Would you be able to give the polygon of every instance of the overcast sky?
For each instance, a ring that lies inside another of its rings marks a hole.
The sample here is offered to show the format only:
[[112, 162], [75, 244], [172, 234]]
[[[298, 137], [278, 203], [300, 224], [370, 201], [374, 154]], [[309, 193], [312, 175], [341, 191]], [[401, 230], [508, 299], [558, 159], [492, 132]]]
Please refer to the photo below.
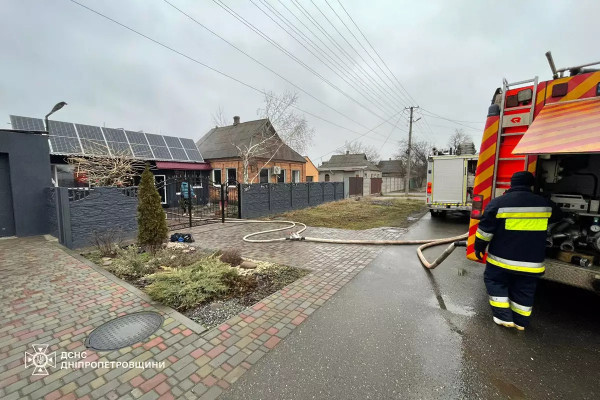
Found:
[[[407, 136], [408, 120], [403, 108], [411, 104], [452, 120], [471, 121], [464, 126], [417, 111], [414, 136], [442, 147], [456, 128], [463, 128], [478, 145], [491, 95], [505, 76], [510, 82], [539, 76], [542, 81], [552, 78], [544, 54], [551, 49], [558, 68], [599, 60], [600, 1], [581, 1], [464, 1], [340, 0], [342, 4], [401, 84], [396, 81], [366, 43], [337, 0], [296, 0], [330, 38], [316, 28], [291, 0], [225, 0], [221, 1], [312, 69], [314, 73], [293, 60], [210, 0], [168, 0], [291, 82], [282, 79], [217, 38], [161, 0], [78, 0], [78, 1], [186, 55], [258, 89], [280, 93], [288, 89], [300, 92], [300, 108], [315, 115], [305, 115], [316, 134], [308, 154], [316, 164], [327, 160], [334, 149], [378, 126], [359, 140], [377, 148], [385, 159], [397, 152], [398, 140]], [[196, 140], [212, 127], [211, 115], [221, 105], [228, 119], [238, 114], [242, 121], [257, 119], [257, 109], [263, 104], [262, 94], [143, 38], [67, 0], [1, 0], [0, 47], [3, 51], [0, 84], [0, 120], [6, 128], [9, 114], [43, 117], [57, 101], [66, 101], [69, 105], [52, 117], [59, 120], [187, 137]], [[331, 47], [326, 56], [313, 50], [323, 61], [336, 60], [331, 70], [257, 8], [261, 6], [273, 19], [277, 19], [262, 3], [267, 2], [322, 48]], [[329, 6], [328, 2], [369, 52], [369, 57]]]

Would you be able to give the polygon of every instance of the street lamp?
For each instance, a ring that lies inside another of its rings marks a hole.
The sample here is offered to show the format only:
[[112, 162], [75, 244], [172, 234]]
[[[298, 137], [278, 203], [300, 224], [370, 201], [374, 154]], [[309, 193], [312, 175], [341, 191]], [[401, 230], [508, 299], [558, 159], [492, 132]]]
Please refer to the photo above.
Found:
[[62, 101], [58, 103], [52, 108], [52, 109], [45, 117], [45, 122], [46, 130], [49, 134], [49, 130], [48, 117], [57, 111], [63, 108], [67, 103], [63, 101]]

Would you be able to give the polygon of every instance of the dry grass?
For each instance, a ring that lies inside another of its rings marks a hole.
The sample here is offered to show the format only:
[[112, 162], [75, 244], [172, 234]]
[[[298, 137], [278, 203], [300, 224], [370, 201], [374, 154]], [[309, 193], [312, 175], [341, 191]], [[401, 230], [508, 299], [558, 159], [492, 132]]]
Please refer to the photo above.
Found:
[[289, 212], [271, 217], [275, 219], [287, 219], [305, 223], [309, 226], [359, 230], [388, 226], [403, 227], [410, 225], [407, 217], [424, 211], [427, 207], [422, 199], [417, 200], [365, 198], [358, 200], [350, 199], [323, 204], [319, 206]]

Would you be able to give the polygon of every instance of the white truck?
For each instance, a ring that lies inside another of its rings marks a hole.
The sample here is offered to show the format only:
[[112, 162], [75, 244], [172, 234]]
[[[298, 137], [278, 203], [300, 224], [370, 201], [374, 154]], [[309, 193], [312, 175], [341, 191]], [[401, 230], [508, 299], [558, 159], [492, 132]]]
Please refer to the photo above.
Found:
[[448, 211], [456, 211], [470, 214], [471, 208], [475, 175], [477, 166], [478, 156], [473, 154], [467, 154], [465, 155], [438, 155], [430, 156], [428, 160], [427, 177], [427, 192], [426, 203], [433, 217], [445, 216]]

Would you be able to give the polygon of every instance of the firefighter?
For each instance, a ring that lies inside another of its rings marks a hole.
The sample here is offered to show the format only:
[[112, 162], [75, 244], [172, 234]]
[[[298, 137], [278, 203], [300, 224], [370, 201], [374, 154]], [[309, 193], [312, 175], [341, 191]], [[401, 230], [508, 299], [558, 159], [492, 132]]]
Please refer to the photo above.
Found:
[[529, 172], [521, 171], [514, 174], [511, 179], [511, 187], [504, 194], [492, 200], [487, 206], [479, 223], [475, 243], [475, 256], [482, 261], [487, 247], [487, 261], [484, 278], [495, 323], [502, 326], [515, 328], [522, 331], [528, 326], [534, 300], [534, 296], [539, 277], [544, 274], [544, 265], [547, 231], [549, 220], [553, 221], [560, 218], [560, 210], [549, 200], [531, 192], [535, 177]]

